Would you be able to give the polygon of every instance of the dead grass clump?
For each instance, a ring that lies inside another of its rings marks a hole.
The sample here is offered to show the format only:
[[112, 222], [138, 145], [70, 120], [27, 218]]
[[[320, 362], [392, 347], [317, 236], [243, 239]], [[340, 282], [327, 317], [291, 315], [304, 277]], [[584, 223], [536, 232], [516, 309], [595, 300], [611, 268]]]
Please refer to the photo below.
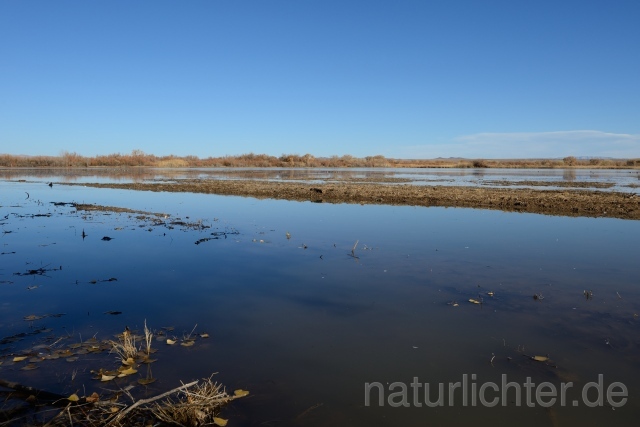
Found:
[[[130, 358], [134, 358], [138, 355], [138, 350], [136, 346], [136, 338], [134, 334], [127, 328], [122, 334], [118, 336], [118, 341], [108, 341], [112, 346], [112, 351], [118, 354], [123, 360], [127, 360]], [[145, 320], [145, 334], [147, 329]]]
[[189, 162], [186, 160], [178, 158], [174, 158], [170, 159], [158, 160], [155, 166], [159, 167], [172, 168], [176, 168], [189, 167]]
[[455, 164], [457, 165], [453, 166], [456, 168], [469, 168], [473, 167], [473, 163], [469, 161], [462, 160]]
[[144, 324], [145, 344], [145, 351], [147, 355], [147, 357], [149, 357], [151, 352], [151, 346], [153, 335], [153, 334], [148, 328], [145, 320]]
[[80, 398], [74, 395], [68, 399], [70, 403], [49, 421], [48, 425], [80, 425], [90, 427], [133, 427], [165, 424], [196, 427], [208, 425], [225, 426], [228, 420], [219, 417], [221, 409], [231, 401], [248, 395], [249, 391], [241, 390], [236, 390], [233, 395], [228, 395], [223, 386], [213, 381], [212, 376], [201, 381], [195, 381], [185, 384], [156, 396], [137, 400], [129, 393], [130, 388], [121, 389], [119, 395], [129, 396], [133, 403], [129, 405], [119, 402], [118, 395], [109, 398], [101, 397], [96, 393], [88, 397]]
[[138, 347], [136, 343], [138, 338], [142, 339], [142, 337], [138, 337], [127, 327], [124, 332], [118, 336], [118, 341], [109, 340], [109, 344], [112, 346], [111, 351], [119, 355], [123, 361], [140, 357], [144, 359], [148, 359], [152, 351], [152, 341], [154, 335], [148, 327], [145, 319], [144, 326], [144, 343]]
[[228, 395], [222, 385], [215, 382], [210, 377], [192, 387], [182, 389], [179, 393], [170, 396], [160, 402], [155, 404], [151, 411], [155, 418], [163, 422], [187, 426], [218, 425], [222, 426], [226, 425], [226, 421], [218, 417], [221, 408], [236, 397]]

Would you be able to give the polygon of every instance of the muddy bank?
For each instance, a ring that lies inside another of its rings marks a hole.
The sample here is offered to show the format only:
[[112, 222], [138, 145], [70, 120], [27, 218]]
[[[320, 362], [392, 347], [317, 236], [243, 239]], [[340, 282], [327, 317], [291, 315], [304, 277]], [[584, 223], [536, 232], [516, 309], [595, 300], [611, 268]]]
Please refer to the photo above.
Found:
[[64, 184], [68, 185], [82, 185], [100, 188], [113, 188], [149, 191], [184, 192], [247, 196], [265, 198], [334, 203], [385, 204], [392, 205], [466, 207], [570, 216], [605, 217], [628, 219], [640, 219], [640, 198], [635, 195], [622, 193], [579, 190], [548, 190], [459, 187], [341, 183], [308, 184], [284, 182], [274, 182], [239, 180], [184, 180], [171, 183], [106, 183]]
[[166, 218], [170, 215], [163, 213], [156, 213], [130, 209], [126, 208], [110, 206], [105, 206], [93, 204], [86, 204], [72, 203], [71, 205], [79, 211], [99, 211], [104, 212], [127, 213], [138, 214], [148, 216], [153, 216], [162, 218]]

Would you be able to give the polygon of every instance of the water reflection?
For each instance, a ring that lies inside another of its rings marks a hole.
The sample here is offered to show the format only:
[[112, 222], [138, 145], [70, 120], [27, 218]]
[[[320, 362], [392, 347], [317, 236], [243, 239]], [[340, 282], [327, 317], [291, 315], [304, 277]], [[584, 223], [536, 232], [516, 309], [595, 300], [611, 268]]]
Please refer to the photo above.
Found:
[[[317, 204], [195, 194], [153, 193], [1, 182], [2, 254], [0, 262], [0, 338], [46, 326], [52, 335], [110, 336], [126, 326], [140, 329], [145, 318], [151, 327], [173, 326], [178, 339], [195, 327], [212, 335], [189, 349], [161, 346], [153, 370], [160, 380], [148, 393], [159, 392], [184, 381], [220, 372], [219, 379], [230, 387], [250, 389], [253, 398], [235, 403], [228, 414], [235, 425], [328, 426], [506, 425], [505, 419], [527, 426], [552, 425], [635, 425], [639, 410], [637, 315], [640, 310], [637, 260], [638, 222], [610, 219], [572, 218], [462, 209]], [[630, 399], [623, 408], [515, 407], [484, 408], [458, 405], [442, 408], [364, 407], [364, 383], [412, 382], [414, 377], [433, 384], [460, 381], [463, 374], [476, 374], [480, 381], [498, 381], [503, 373], [515, 382], [574, 381], [576, 389], [604, 374], [605, 382], [622, 381], [629, 387]], [[171, 214], [171, 219], [202, 224], [200, 228], [168, 227], [169, 223], [154, 223], [130, 214], [79, 212], [49, 202], [82, 201]], [[61, 383], [43, 364], [34, 376], [0, 366], [2, 376], [62, 392], [99, 387], [85, 374], [74, 384]], [[31, 347], [38, 336], [0, 347], [4, 356]], [[19, 276], [14, 273], [47, 266], [63, 266], [44, 275]], [[195, 245], [202, 238], [231, 228], [241, 233]], [[29, 324], [21, 320], [29, 314], [67, 313]], [[524, 355], [548, 355], [554, 366], [531, 361]], [[61, 373], [74, 368], [62, 362], [54, 367]], [[594, 299], [584, 299], [583, 290], [593, 290]], [[483, 300], [481, 306], [467, 302], [470, 298]], [[117, 316], [103, 314], [114, 309], [123, 313]], [[349, 256], [357, 239], [356, 257]], [[533, 294], [543, 294], [544, 300], [533, 300]]]
[[547, 189], [578, 188], [602, 191], [640, 192], [637, 182], [640, 177], [637, 171], [627, 170], [583, 169], [501, 169], [471, 168], [467, 169], [391, 168], [193, 168], [186, 169], [174, 168], [128, 168], [124, 169], [110, 168], [78, 169], [0, 169], [0, 178], [7, 180], [24, 180], [64, 182], [161, 182], [196, 179], [201, 180], [222, 180], [229, 179], [279, 181], [300, 181], [308, 183], [335, 182], [375, 182], [393, 185], [398, 184], [450, 186], [473, 186], [539, 188]]
[[[563, 172], [563, 179], [566, 181], [575, 181], [576, 179], [576, 171], [573, 169], [565, 169]], [[592, 173], [590, 176], [590, 178], [594, 178], [595, 177]]]

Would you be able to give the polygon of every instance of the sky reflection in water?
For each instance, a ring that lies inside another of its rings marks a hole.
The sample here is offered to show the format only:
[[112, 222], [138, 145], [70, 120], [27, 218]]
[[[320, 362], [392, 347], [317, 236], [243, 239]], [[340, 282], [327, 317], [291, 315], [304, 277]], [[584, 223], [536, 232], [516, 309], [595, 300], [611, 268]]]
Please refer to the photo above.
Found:
[[[145, 319], [152, 328], [173, 325], [178, 337], [195, 327], [212, 335], [189, 349], [161, 347], [154, 370], [157, 391], [171, 388], [177, 383], [219, 372], [219, 379], [232, 388], [251, 389], [253, 398], [234, 403], [229, 415], [237, 425], [257, 425], [275, 419], [274, 425], [467, 425], [552, 425], [601, 424], [630, 425], [639, 414], [638, 319], [633, 316], [640, 313], [637, 258], [640, 223], [614, 219], [571, 218], [463, 209], [318, 204], [208, 195], [140, 192], [0, 182], [2, 230], [0, 273], [0, 282], [0, 338], [28, 330], [22, 318], [30, 314], [67, 313], [64, 317], [39, 320], [32, 325], [52, 327], [52, 333], [108, 337], [126, 326], [141, 328]], [[364, 382], [422, 381], [431, 383], [460, 381], [463, 373], [478, 375], [479, 381], [499, 381], [500, 373], [522, 383], [530, 375], [534, 382], [571, 380], [581, 385], [604, 373], [605, 384], [623, 380], [629, 389], [630, 399], [624, 408], [502, 408], [387, 408], [364, 407]], [[71, 207], [54, 207], [49, 203], [75, 201], [171, 214], [168, 220], [201, 221], [205, 229], [166, 228], [135, 219], [135, 215], [97, 212], [75, 214]], [[0, 366], [0, 375], [64, 389], [59, 377], [40, 369], [37, 376]], [[559, 368], [550, 368], [530, 362], [521, 354], [548, 354]], [[63, 270], [25, 276], [14, 275], [35, 268], [59, 268]], [[219, 239], [193, 244], [214, 232], [228, 232]], [[11, 352], [30, 346], [34, 341], [24, 340], [11, 346]], [[52, 217], [17, 217], [51, 211]], [[592, 290], [595, 298], [586, 301], [582, 291]], [[470, 304], [468, 298], [484, 299], [482, 305]], [[104, 315], [109, 310], [124, 312], [117, 316]], [[545, 296], [541, 302], [531, 298], [535, 293]], [[349, 255], [357, 239], [356, 258]], [[114, 277], [118, 281], [89, 283]]]
[[223, 180], [228, 179], [241, 180], [292, 181], [316, 183], [349, 181], [382, 182], [392, 185], [397, 184], [448, 186], [471, 186], [516, 188], [521, 187], [550, 189], [575, 188], [598, 189], [597, 190], [640, 193], [640, 171], [632, 169], [527, 169], [480, 168], [182, 168], [133, 168], [121, 169], [117, 168], [31, 169], [0, 169], [0, 179], [24, 179], [30, 181], [46, 180], [55, 182], [70, 183], [114, 182], [119, 183], [138, 182], [163, 182], [189, 179], [210, 180]]

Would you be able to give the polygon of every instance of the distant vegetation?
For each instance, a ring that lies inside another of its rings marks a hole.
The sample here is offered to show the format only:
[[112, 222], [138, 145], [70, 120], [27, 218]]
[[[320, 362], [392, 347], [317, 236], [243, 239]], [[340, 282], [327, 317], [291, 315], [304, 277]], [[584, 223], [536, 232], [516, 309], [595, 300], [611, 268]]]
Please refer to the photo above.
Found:
[[591, 168], [629, 168], [640, 167], [640, 159], [600, 159], [596, 158], [582, 159], [571, 156], [560, 159], [522, 159], [504, 160], [444, 158], [430, 159], [392, 159], [379, 155], [360, 158], [349, 155], [325, 157], [316, 157], [312, 155], [284, 154], [279, 157], [252, 153], [232, 156], [200, 158], [196, 156], [158, 156], [147, 154], [140, 150], [134, 150], [129, 154], [112, 154], [87, 157], [74, 153], [64, 152], [57, 156], [30, 156], [0, 155], [0, 167], [52, 167], [59, 168], [82, 167], [222, 167], [403, 167], [424, 168], [428, 167], [439, 168], [557, 168], [568, 167]]

